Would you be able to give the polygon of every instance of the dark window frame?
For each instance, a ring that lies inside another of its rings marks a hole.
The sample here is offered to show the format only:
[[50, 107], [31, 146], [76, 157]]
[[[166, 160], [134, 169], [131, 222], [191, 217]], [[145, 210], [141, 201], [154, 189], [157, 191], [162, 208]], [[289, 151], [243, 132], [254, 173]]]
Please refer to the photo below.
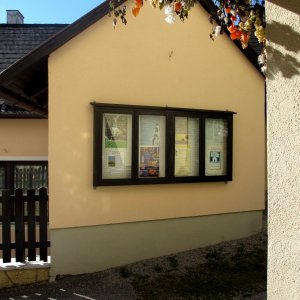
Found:
[[[237, 113], [230, 111], [225, 111], [193, 109], [148, 106], [126, 105], [99, 103], [91, 103], [94, 107], [94, 141], [93, 164], [93, 185], [95, 188], [99, 186], [130, 185], [164, 184], [179, 183], [210, 182], [223, 182], [232, 181], [233, 145], [233, 115]], [[131, 178], [127, 179], [102, 179], [102, 167], [103, 115], [104, 113], [128, 114], [132, 114], [132, 163]], [[139, 178], [138, 174], [139, 144], [139, 115], [162, 115], [166, 117], [165, 165], [166, 172], [165, 177], [159, 178]], [[194, 117], [199, 118], [199, 176], [175, 177], [174, 172], [175, 161], [174, 157], [175, 149], [175, 117]], [[228, 127], [226, 165], [226, 175], [214, 176], [205, 175], [205, 118], [222, 119], [226, 119]]]

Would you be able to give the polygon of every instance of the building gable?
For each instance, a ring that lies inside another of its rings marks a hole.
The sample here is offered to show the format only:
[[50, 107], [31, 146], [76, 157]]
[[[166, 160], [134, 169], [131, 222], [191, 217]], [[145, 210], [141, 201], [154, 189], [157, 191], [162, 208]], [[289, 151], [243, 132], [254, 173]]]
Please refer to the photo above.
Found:
[[[207, 12], [198, 4], [191, 14], [188, 22], [184, 23], [179, 22], [171, 26], [165, 22], [163, 13], [146, 5], [137, 18], [130, 15], [127, 26], [119, 26], [113, 31], [111, 18], [105, 17], [92, 25], [55, 51], [49, 56], [49, 158], [52, 163], [51, 183], [52, 199], [52, 228], [73, 227], [87, 225], [105, 224], [166, 218], [171, 208], [172, 216], [181, 217], [205, 213], [209, 214], [220, 213], [228, 210], [237, 211], [244, 205], [249, 207], [258, 207], [261, 196], [252, 197], [235, 202], [236, 197], [231, 194], [227, 203], [221, 201], [221, 191], [236, 193], [235, 188], [248, 190], [247, 177], [256, 175], [258, 190], [263, 190], [264, 179], [257, 176], [257, 164], [249, 164], [241, 169], [233, 169], [234, 179], [228, 190], [223, 183], [214, 193], [218, 202], [207, 201], [204, 209], [202, 201], [190, 206], [183, 202], [184, 191], [203, 197], [211, 198], [211, 191], [208, 185], [174, 186], [154, 187], [117, 187], [112, 190], [113, 197], [106, 198], [105, 188], [94, 191], [92, 187], [92, 164], [93, 126], [91, 102], [127, 105], [136, 105], [230, 111], [237, 112], [234, 133], [234, 149], [238, 148], [240, 153], [247, 153], [249, 157], [258, 156], [263, 167], [263, 156], [260, 152], [264, 144], [264, 79], [227, 37], [223, 35], [213, 43], [209, 38], [210, 25], [207, 21]], [[76, 204], [83, 200], [80, 194], [71, 192], [75, 190], [85, 191], [85, 204], [77, 218], [64, 218], [61, 212], [68, 210], [72, 216], [79, 214]], [[243, 164], [244, 157], [237, 155], [234, 166]], [[150, 208], [159, 206], [163, 200], [164, 205], [160, 212], [154, 211]], [[104, 202], [113, 208], [106, 214]], [[137, 198], [131, 199], [133, 194], [140, 194]]]
[[[106, 1], [90, 12], [75, 22], [60, 33], [41, 45], [33, 51], [14, 64], [0, 75], [0, 91], [1, 95], [9, 99], [14, 103], [27, 109], [28, 108], [38, 114], [45, 115], [47, 114], [47, 107], [48, 103], [47, 88], [44, 84], [47, 84], [47, 61], [48, 55], [57, 49], [103, 17], [109, 12], [109, 2]], [[244, 53], [257, 68], [258, 66], [256, 60], [257, 54], [252, 48], [248, 47]], [[213, 12], [215, 8], [209, 0], [198, 0], [207, 11]], [[38, 81], [34, 80], [38, 77]]]

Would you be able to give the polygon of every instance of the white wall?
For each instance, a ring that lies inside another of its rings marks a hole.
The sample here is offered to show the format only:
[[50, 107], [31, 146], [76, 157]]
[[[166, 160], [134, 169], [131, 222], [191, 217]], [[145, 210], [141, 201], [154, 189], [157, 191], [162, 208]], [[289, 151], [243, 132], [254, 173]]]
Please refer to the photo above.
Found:
[[300, 219], [299, 215], [300, 209], [300, 76], [300, 4], [299, 0], [295, 1], [271, 0], [266, 2], [268, 51], [267, 95], [268, 143], [268, 175], [269, 197], [269, 251], [268, 274], [268, 299], [277, 300], [275, 299], [285, 300], [300, 299]]

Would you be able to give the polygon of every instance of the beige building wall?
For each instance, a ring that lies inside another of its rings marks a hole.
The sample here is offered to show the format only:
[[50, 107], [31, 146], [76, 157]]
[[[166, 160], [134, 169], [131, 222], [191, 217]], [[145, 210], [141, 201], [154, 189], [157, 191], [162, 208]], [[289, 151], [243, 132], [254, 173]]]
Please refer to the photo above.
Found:
[[[163, 13], [145, 5], [137, 19], [129, 14], [127, 27], [119, 24], [114, 31], [111, 18], [106, 16], [50, 55], [49, 62], [49, 141], [50, 225], [51, 229], [55, 229], [163, 219], [260, 210], [264, 208], [265, 173], [264, 150], [264, 81], [262, 77], [226, 36], [222, 36], [213, 43], [208, 37], [211, 27], [207, 20], [208, 14], [198, 5], [192, 12], [188, 22], [169, 25], [165, 22]], [[92, 185], [93, 167], [93, 111], [90, 101], [107, 103], [165, 106], [236, 111], [234, 122], [233, 181], [226, 183], [209, 183], [102, 187], [94, 189]]]
[[269, 0], [266, 4], [268, 52], [267, 93], [268, 147], [269, 226], [268, 267], [268, 299], [273, 300], [287, 299], [292, 300], [298, 300], [300, 296], [300, 222], [299, 214], [300, 206], [300, 78], [300, 5], [299, 1], [291, 1]]
[[40, 119], [0, 119], [0, 160], [12, 160], [16, 159], [20, 160], [37, 159], [47, 159], [48, 151], [48, 120]]

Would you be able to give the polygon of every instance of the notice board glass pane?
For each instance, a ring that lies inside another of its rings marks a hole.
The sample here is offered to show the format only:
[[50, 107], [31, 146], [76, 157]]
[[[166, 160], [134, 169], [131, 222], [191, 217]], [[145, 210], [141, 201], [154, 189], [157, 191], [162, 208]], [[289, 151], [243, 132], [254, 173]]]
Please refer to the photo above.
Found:
[[207, 118], [205, 121], [205, 176], [219, 176], [226, 175], [227, 165], [227, 150], [228, 128], [228, 124], [226, 119], [219, 119]]
[[199, 118], [187, 117], [176, 117], [175, 120], [175, 165], [174, 172], [175, 177], [198, 176], [199, 174]]
[[132, 160], [132, 115], [127, 114], [123, 114], [105, 113], [103, 116], [103, 131], [102, 152], [102, 179], [126, 179], [131, 178]]
[[165, 166], [166, 136], [166, 117], [157, 115], [139, 115], [139, 159], [138, 163], [139, 167], [139, 178], [154, 178], [165, 177]]

